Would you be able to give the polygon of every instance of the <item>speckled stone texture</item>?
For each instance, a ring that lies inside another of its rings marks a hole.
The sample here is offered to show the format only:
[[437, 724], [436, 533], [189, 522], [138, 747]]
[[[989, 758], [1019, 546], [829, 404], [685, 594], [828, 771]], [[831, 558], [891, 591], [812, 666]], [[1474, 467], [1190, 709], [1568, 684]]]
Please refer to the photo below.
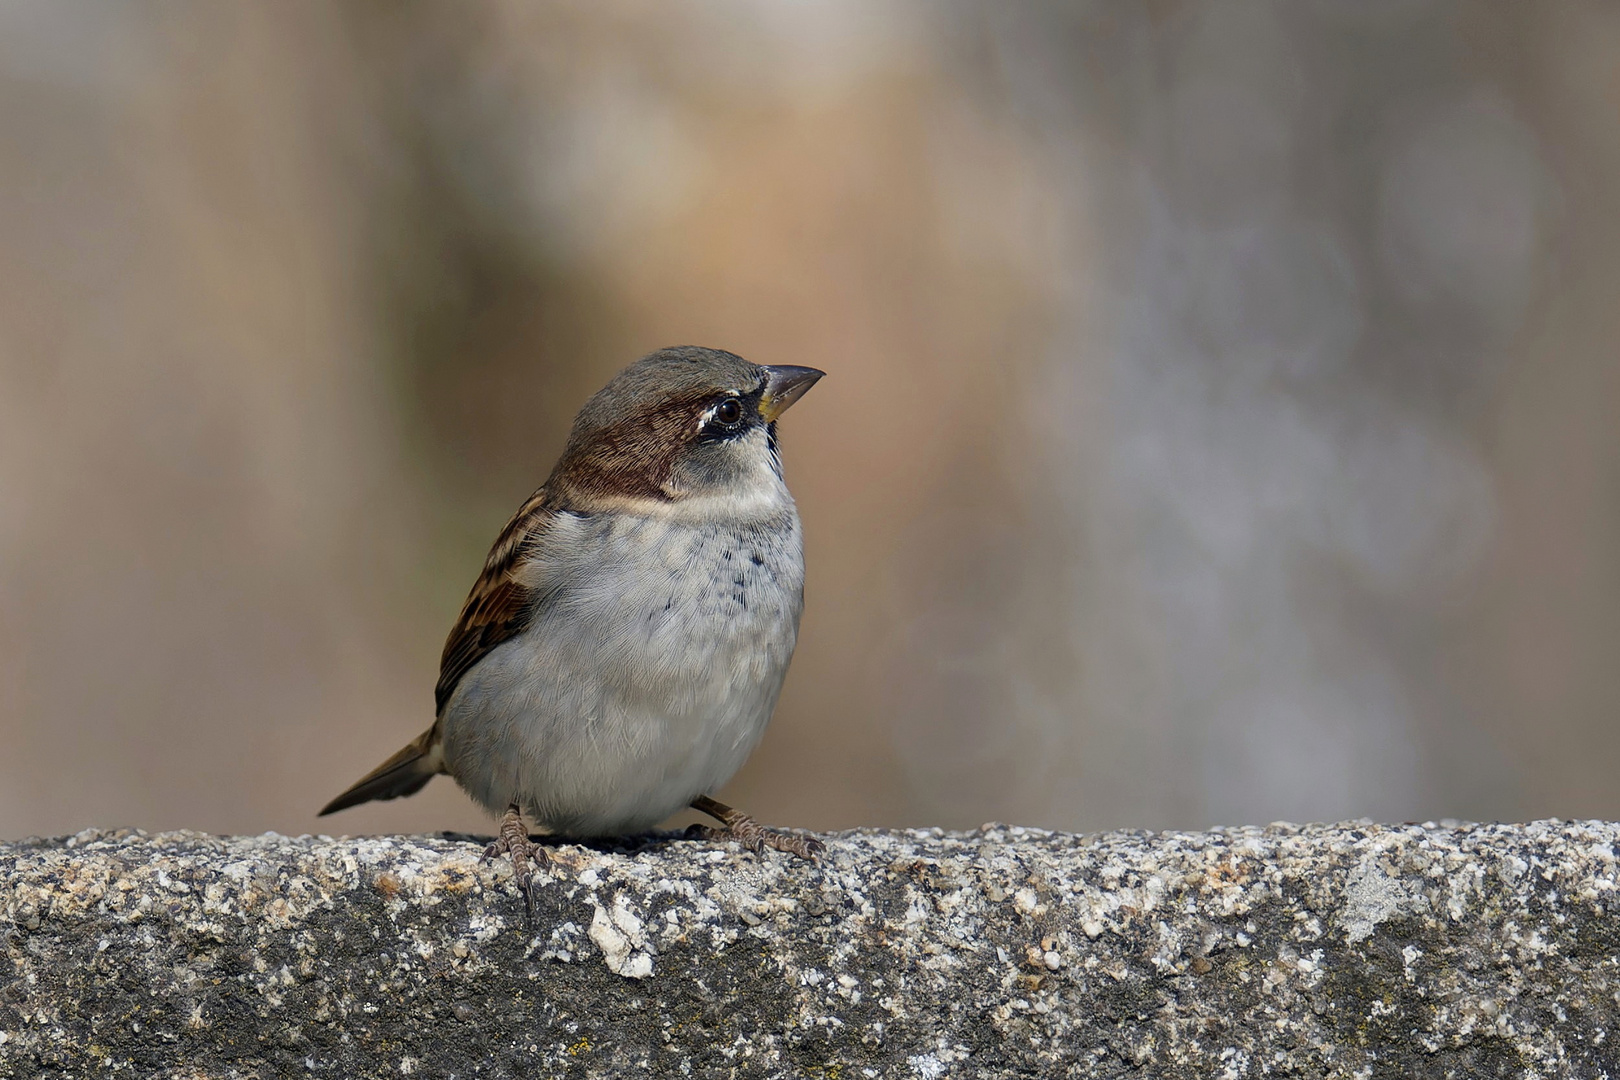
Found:
[[479, 845], [465, 838], [285, 838], [89, 831], [67, 839], [0, 844], [0, 1076], [367, 1077], [701, 1076], [738, 1077], [1620, 1077], [1616, 825], [1589, 822], [1478, 826], [1279, 826], [1196, 833], [1069, 835], [995, 826], [968, 834], [863, 832], [833, 836], [821, 865], [667, 837], [606, 849], [561, 844], [536, 880], [536, 921], [528, 928], [509, 864], [481, 865]]

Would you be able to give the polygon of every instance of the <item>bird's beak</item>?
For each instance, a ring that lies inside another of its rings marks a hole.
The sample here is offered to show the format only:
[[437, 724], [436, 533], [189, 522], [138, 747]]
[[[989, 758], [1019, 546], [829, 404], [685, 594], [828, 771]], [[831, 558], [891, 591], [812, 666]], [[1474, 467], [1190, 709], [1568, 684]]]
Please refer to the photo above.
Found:
[[766, 366], [767, 381], [759, 403], [759, 413], [768, 422], [773, 422], [826, 373], [820, 370], [808, 367], [782, 365], [778, 366]]

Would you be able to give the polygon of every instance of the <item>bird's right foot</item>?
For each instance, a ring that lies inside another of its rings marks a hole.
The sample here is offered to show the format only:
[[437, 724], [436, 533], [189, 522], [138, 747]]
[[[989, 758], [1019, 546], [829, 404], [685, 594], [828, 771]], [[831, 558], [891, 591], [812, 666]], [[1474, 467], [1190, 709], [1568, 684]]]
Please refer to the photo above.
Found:
[[826, 851], [825, 845], [814, 837], [772, 829], [760, 825], [747, 815], [707, 796], [700, 796], [691, 803], [692, 807], [721, 821], [725, 827], [720, 829], [701, 825], [689, 826], [687, 836], [714, 841], [734, 840], [757, 855], [770, 848], [795, 855], [802, 859], [814, 861]]

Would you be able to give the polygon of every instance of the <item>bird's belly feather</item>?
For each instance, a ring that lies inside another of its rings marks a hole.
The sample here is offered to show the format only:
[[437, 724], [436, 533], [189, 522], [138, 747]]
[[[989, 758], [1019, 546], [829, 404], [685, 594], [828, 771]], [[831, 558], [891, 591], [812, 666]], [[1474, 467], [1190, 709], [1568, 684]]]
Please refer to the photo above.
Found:
[[794, 647], [802, 601], [802, 541], [791, 503], [782, 519], [767, 524], [698, 526], [609, 516], [565, 518], [545, 552], [543, 599], [528, 630], [495, 649], [464, 676], [442, 713], [447, 769], [474, 798], [496, 813], [515, 800], [551, 831], [583, 835], [619, 834], [649, 828], [730, 779], [757, 743], [774, 708]]

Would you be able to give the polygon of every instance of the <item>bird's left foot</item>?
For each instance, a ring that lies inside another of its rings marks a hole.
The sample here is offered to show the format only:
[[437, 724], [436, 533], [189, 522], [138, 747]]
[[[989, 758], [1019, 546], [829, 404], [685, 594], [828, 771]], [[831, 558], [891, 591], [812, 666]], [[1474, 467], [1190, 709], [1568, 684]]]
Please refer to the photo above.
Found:
[[532, 881], [534, 870], [549, 865], [549, 856], [544, 848], [530, 839], [523, 821], [520, 806], [515, 803], [510, 805], [501, 820], [496, 839], [484, 850], [483, 861], [487, 862], [499, 855], [506, 854], [513, 865], [516, 881], [524, 897], [526, 914], [532, 923], [534, 907], [532, 892]]
[[695, 809], [714, 817], [725, 825], [723, 829], [695, 824], [687, 829], [687, 835], [694, 838], [718, 841], [735, 840], [756, 855], [761, 854], [767, 847], [813, 861], [825, 852], [825, 845], [813, 837], [768, 828], [760, 825], [746, 814], [706, 796], [699, 796], [691, 805]]

